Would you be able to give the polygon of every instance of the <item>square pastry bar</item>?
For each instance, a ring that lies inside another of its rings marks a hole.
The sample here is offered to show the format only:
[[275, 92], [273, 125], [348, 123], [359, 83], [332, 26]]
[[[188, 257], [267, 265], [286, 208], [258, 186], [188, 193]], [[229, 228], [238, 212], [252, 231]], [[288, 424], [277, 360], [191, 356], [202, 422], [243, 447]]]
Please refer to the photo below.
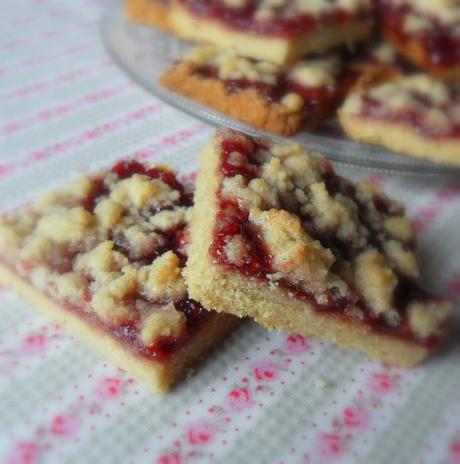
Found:
[[451, 164], [460, 165], [460, 82], [445, 82], [424, 74], [415, 74], [407, 76], [399, 75], [382, 78], [377, 74], [350, 93], [339, 112], [339, 120], [349, 138], [364, 142], [380, 144], [390, 149], [413, 156]]
[[303, 59], [287, 69], [267, 61], [256, 60], [239, 56], [232, 51], [224, 50], [211, 46], [195, 48], [171, 67], [162, 77], [162, 83], [168, 88], [250, 125], [265, 131], [286, 136], [294, 133], [302, 127], [315, 128], [333, 113], [339, 97], [338, 79], [341, 69], [341, 62], [338, 56], [329, 55], [319, 58]]
[[230, 48], [240, 55], [273, 62], [282, 65], [295, 61], [307, 54], [325, 51], [337, 46], [355, 42], [370, 36], [372, 21], [370, 4], [369, 0], [282, 0], [278, 1], [256, 0], [178, 0], [172, 3], [170, 15], [171, 26], [176, 34], [185, 39], [212, 44], [224, 48]]
[[389, 198], [373, 184], [365, 181], [355, 184], [335, 174], [330, 164], [323, 158], [298, 145], [290, 144], [276, 144], [264, 139], [254, 139], [233, 131], [220, 129], [212, 142], [202, 154], [191, 226], [191, 244], [185, 273], [190, 295], [205, 305], [240, 316], [250, 316], [264, 326], [312, 336], [329, 338], [343, 346], [362, 350], [371, 357], [403, 366], [410, 366], [418, 362], [438, 346], [445, 334], [446, 321], [451, 310], [451, 304], [427, 293], [419, 285], [420, 272], [415, 252], [415, 238], [402, 206]]
[[207, 311], [197, 302], [189, 298], [182, 272], [187, 254], [188, 239], [187, 224], [192, 198], [166, 167], [148, 167], [134, 160], [119, 163], [110, 170], [77, 181], [59, 190], [43, 195], [33, 206], [5, 215], [0, 221], [0, 281], [25, 297], [47, 316], [86, 341], [100, 352], [157, 391], [164, 392], [190, 372], [194, 364], [238, 324], [237, 317]]

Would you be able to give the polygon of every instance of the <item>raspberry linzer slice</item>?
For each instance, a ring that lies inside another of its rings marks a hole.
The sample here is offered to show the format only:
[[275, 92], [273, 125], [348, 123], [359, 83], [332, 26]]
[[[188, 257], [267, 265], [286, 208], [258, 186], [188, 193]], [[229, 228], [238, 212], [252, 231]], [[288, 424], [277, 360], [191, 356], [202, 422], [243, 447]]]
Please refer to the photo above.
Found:
[[220, 50], [212, 46], [198, 48], [193, 50], [163, 75], [162, 82], [168, 88], [257, 128], [280, 135], [289, 135], [295, 133], [301, 127], [315, 128], [332, 114], [338, 99], [337, 77], [340, 71], [340, 60], [336, 55], [299, 61], [288, 70], [284, 70], [279, 66], [266, 61], [259, 61], [238, 56], [230, 51]]
[[383, 145], [393, 150], [417, 157], [427, 158], [436, 161], [460, 165], [460, 84], [440, 81], [426, 75], [417, 74], [412, 76], [398, 77], [382, 82], [369, 83], [351, 93], [339, 111], [339, 119], [347, 135], [356, 140]]
[[109, 171], [84, 178], [55, 192], [46, 194], [32, 206], [6, 215], [0, 221], [0, 280], [25, 297], [46, 315], [80, 337], [158, 392], [164, 392], [189, 372], [193, 365], [227, 334], [237, 324], [237, 318], [206, 311], [199, 303], [189, 297], [182, 274], [188, 247], [188, 220], [192, 198], [166, 167], [148, 167], [136, 161], [119, 162]]
[[125, 16], [130, 20], [139, 23], [155, 27], [168, 32], [171, 30], [169, 18], [171, 0], [124, 0], [124, 8]]
[[371, 357], [402, 366], [410, 366], [418, 362], [439, 345], [445, 334], [446, 321], [451, 309], [450, 303], [428, 294], [419, 286], [420, 272], [415, 252], [414, 233], [401, 205], [390, 199], [374, 185], [365, 181], [355, 184], [337, 175], [325, 159], [301, 146], [292, 144], [276, 144], [264, 139], [256, 139], [225, 129], [220, 129], [212, 142], [203, 152], [191, 225], [191, 242], [185, 275], [190, 295], [205, 305], [240, 316], [250, 316], [267, 328], [331, 339], [342, 346], [362, 350]]
[[439, 77], [451, 79], [460, 79], [460, 0], [373, 0], [377, 12], [380, 30], [385, 38], [399, 51], [415, 64], [430, 73]]
[[172, 6], [170, 20], [175, 33], [185, 39], [207, 43], [236, 51], [240, 55], [273, 62], [282, 65], [293, 62], [307, 54], [321, 52], [343, 44], [355, 42], [369, 36], [372, 24], [369, 0], [284, 0], [273, 2], [262, 0], [213, 0], [209, 1], [199, 0], [177, 0]]

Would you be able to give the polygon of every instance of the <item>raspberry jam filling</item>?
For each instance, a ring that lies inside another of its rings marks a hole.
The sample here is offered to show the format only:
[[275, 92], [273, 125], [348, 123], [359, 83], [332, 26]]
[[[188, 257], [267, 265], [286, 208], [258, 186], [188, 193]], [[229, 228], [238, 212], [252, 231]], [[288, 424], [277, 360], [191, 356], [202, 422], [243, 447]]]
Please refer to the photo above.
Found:
[[254, 89], [268, 101], [271, 102], [280, 103], [283, 98], [290, 93], [295, 93], [301, 96], [304, 100], [303, 106], [301, 110], [303, 121], [308, 125], [315, 126], [331, 115], [333, 110], [339, 99], [339, 91], [334, 88], [330, 89], [324, 86], [315, 86], [308, 87], [288, 78], [285, 74], [279, 74], [276, 85], [271, 85], [263, 82], [246, 79], [220, 79], [218, 70], [216, 66], [208, 65], [201, 65], [196, 67], [194, 73], [204, 78], [218, 79], [223, 82], [228, 92], [232, 94], [249, 89]]
[[[416, 8], [406, 4], [397, 5], [393, 0], [374, 0], [375, 7], [377, 12], [382, 30], [390, 37], [394, 37], [399, 43], [406, 43], [413, 40], [419, 42], [423, 49], [424, 53], [424, 66], [433, 71], [460, 65], [460, 36], [454, 32], [460, 25], [458, 24], [449, 27], [441, 23], [434, 18], [417, 12]], [[423, 18], [430, 22], [430, 28], [423, 30], [414, 32], [406, 31], [404, 25], [408, 14], [414, 14]]]
[[[386, 109], [385, 102], [376, 99], [368, 95], [363, 96], [363, 104], [360, 113], [362, 116], [385, 121], [403, 123], [415, 128], [423, 136], [430, 138], [455, 139], [460, 137], [460, 124], [451, 121], [447, 127], [440, 130], [426, 121], [425, 115], [430, 109], [435, 108], [447, 113], [449, 109], [445, 106], [439, 107], [434, 107], [424, 96], [411, 91], [411, 97], [419, 102], [422, 107], [421, 111], [410, 108], [403, 109], [398, 111]], [[455, 88], [451, 87], [449, 102], [460, 101], [460, 87]]]
[[[123, 298], [123, 303], [133, 309], [128, 320], [113, 325], [105, 322], [93, 311], [89, 311], [84, 307], [90, 304], [90, 290], [93, 279], [85, 274], [84, 278], [87, 285], [88, 291], [81, 306], [72, 305], [64, 301], [63, 306], [91, 324], [111, 334], [132, 351], [144, 357], [162, 362], [166, 362], [182, 347], [190, 340], [193, 335], [203, 324], [209, 313], [196, 301], [186, 298], [171, 302], [176, 310], [182, 312], [185, 316], [184, 328], [178, 336], [158, 336], [151, 346], [146, 346], [141, 339], [141, 314], [149, 314], [152, 307], [161, 306], [169, 302], [152, 300], [137, 290], [128, 297]], [[151, 264], [154, 259], [170, 250], [179, 257], [181, 268], [185, 265], [187, 255], [188, 233], [186, 225], [182, 224], [165, 230], [155, 232], [160, 244], [153, 251], [143, 255], [131, 256], [129, 243], [122, 234], [111, 233], [108, 238], [114, 242], [114, 250], [127, 258], [130, 265], [141, 266]], [[109, 177], [115, 174], [119, 180], [126, 179], [135, 174], [142, 174], [154, 179], [160, 179], [181, 194], [179, 199], [163, 209], [172, 210], [177, 207], [189, 207], [192, 203], [192, 193], [186, 191], [170, 171], [160, 168], [148, 168], [135, 160], [119, 162], [112, 168]], [[52, 273], [61, 274], [73, 271], [78, 250], [57, 248], [55, 253], [47, 259], [47, 266]], [[93, 187], [88, 195], [80, 201], [80, 205], [92, 213], [97, 203], [110, 194], [110, 190], [105, 181], [105, 177], [100, 176], [91, 178]], [[147, 208], [139, 211], [140, 216], [145, 214], [148, 218], [162, 210], [161, 208], [151, 211]], [[33, 269], [32, 263], [23, 262], [24, 270]]]
[[[240, 205], [237, 200], [225, 198], [219, 191], [216, 220], [210, 252], [213, 262], [233, 271], [249, 276], [265, 279], [274, 272], [272, 265], [272, 257], [265, 246], [263, 238], [257, 227], [248, 221], [249, 211]], [[422, 342], [416, 336], [410, 328], [406, 308], [413, 301], [427, 301], [433, 298], [423, 291], [415, 280], [398, 275], [398, 283], [394, 295], [394, 304], [402, 320], [397, 326], [391, 326], [383, 316], [374, 315], [367, 306], [358, 289], [351, 286], [349, 293], [343, 296], [331, 289], [325, 295], [321, 295], [321, 303], [313, 294], [285, 279], [278, 280], [278, 284], [300, 299], [309, 303], [317, 312], [347, 321], [353, 316], [353, 307], [357, 306], [363, 309], [362, 323], [368, 325], [373, 331], [420, 344], [433, 349], [440, 341], [440, 336], [432, 336]], [[243, 144], [238, 141], [224, 140], [221, 145], [221, 155], [220, 172], [224, 178], [240, 175], [248, 182], [257, 176], [258, 163], [255, 155], [260, 145]], [[323, 176], [323, 180], [329, 193], [339, 193], [353, 199], [359, 206], [361, 223], [372, 232], [372, 227], [365, 217], [368, 206], [357, 198], [356, 189], [352, 183], [337, 176], [330, 165], [326, 164], [326, 171]], [[308, 223], [307, 227], [309, 234], [323, 246], [332, 250], [337, 259], [336, 265], [345, 260], [351, 262], [357, 257], [361, 250], [353, 248], [352, 244], [327, 236], [316, 229], [309, 218], [304, 216]], [[242, 263], [236, 264], [229, 259], [226, 247], [236, 235], [241, 235], [248, 246]], [[373, 201], [375, 209], [386, 214], [398, 216], [402, 213], [400, 205], [381, 195], [375, 194]], [[370, 244], [380, 251], [386, 238], [385, 233], [370, 233]], [[231, 154], [236, 151], [242, 155], [244, 162], [239, 158], [238, 166], [233, 163]], [[412, 241], [405, 246], [414, 247]]]
[[273, 17], [256, 20], [257, 14], [261, 7], [262, 0], [248, 0], [240, 7], [226, 5], [222, 0], [199, 1], [193, 0], [179, 0], [182, 5], [192, 14], [198, 17], [220, 21], [230, 28], [253, 34], [267, 35], [277, 37], [292, 38], [298, 35], [329, 25], [346, 24], [358, 19], [370, 17], [370, 11], [364, 10], [351, 13], [341, 8], [337, 8], [328, 13], [318, 16], [297, 11], [294, 0], [287, 0], [273, 10]]

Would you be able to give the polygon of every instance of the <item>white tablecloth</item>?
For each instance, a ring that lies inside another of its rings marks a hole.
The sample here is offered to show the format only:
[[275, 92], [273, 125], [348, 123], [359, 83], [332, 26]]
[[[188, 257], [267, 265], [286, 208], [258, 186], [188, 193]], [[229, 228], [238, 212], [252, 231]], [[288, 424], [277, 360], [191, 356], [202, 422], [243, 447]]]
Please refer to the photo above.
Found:
[[[0, 462], [20, 464], [47, 463], [224, 463], [460, 463], [460, 344], [458, 337], [427, 364], [412, 370], [402, 370], [366, 360], [362, 354], [341, 351], [330, 343], [266, 331], [252, 323], [244, 324], [193, 376], [165, 398], [152, 395], [143, 386], [38, 315], [34, 309], [3, 288], [0, 297]], [[214, 129], [162, 103], [135, 84], [111, 61], [100, 41], [97, 27], [103, 4], [98, 0], [16, 0], [0, 4], [0, 207], [2, 212], [34, 199], [41, 192], [62, 184], [80, 173], [110, 165], [116, 159], [136, 154], [154, 162], [168, 163], [185, 176], [197, 169], [197, 154]], [[427, 286], [458, 301], [460, 297], [460, 179], [428, 179], [384, 174], [353, 168], [345, 172], [357, 178], [372, 176], [392, 195], [404, 202], [417, 227]]]

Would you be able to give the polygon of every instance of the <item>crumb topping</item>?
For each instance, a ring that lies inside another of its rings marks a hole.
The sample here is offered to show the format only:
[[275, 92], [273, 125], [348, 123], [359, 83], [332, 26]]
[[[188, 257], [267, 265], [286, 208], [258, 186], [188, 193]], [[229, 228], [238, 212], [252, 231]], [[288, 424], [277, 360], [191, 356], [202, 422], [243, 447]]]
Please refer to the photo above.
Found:
[[[420, 272], [415, 252], [414, 232], [400, 204], [390, 199], [373, 183], [364, 181], [354, 184], [336, 175], [329, 163], [320, 156], [296, 144], [274, 144], [264, 140], [245, 139], [229, 130], [220, 130], [215, 142], [217, 152], [221, 158], [221, 181], [218, 210], [213, 241], [210, 252], [214, 262], [247, 274], [265, 278], [274, 284], [284, 286], [300, 298], [306, 299], [322, 311], [341, 313], [344, 317], [365, 320], [373, 327], [383, 325], [394, 334], [424, 341], [438, 333], [449, 311], [441, 309], [434, 318], [420, 316], [421, 310], [412, 310], [410, 305], [415, 301], [431, 311], [450, 306], [429, 296], [420, 289], [418, 282]], [[424, 332], [417, 317], [427, 321]]]
[[184, 314], [176, 310], [173, 304], [169, 302], [169, 304], [162, 306], [160, 310], [152, 313], [145, 317], [141, 334], [142, 341], [148, 346], [155, 342], [156, 339], [161, 336], [166, 337], [179, 337], [186, 323], [186, 318]]
[[376, 45], [372, 50], [371, 55], [374, 59], [376, 61], [380, 63], [384, 63], [391, 64], [396, 62], [397, 58], [397, 54], [394, 48], [389, 44], [385, 42], [382, 42]]
[[160, 357], [159, 338], [163, 337], [168, 349], [189, 335], [189, 329], [201, 316], [201, 307], [188, 298], [182, 270], [185, 260], [183, 241], [190, 210], [190, 197], [165, 168], [147, 168], [136, 161], [117, 164], [111, 171], [77, 181], [55, 192], [45, 194], [31, 208], [8, 214], [0, 220], [0, 255], [19, 273], [53, 298], [66, 306], [82, 313], [93, 322], [103, 326], [144, 354]]
[[328, 249], [323, 248], [319, 242], [312, 239], [305, 231], [301, 225], [300, 220], [294, 215], [286, 211], [273, 209], [266, 211], [262, 211], [256, 208], [252, 208], [249, 212], [249, 222], [258, 226], [262, 238], [272, 259], [271, 265], [273, 272], [272, 279], [277, 280], [281, 277], [293, 282], [300, 284], [309, 291], [321, 292], [326, 291], [330, 283], [328, 280], [330, 268], [334, 261], [334, 257]]
[[305, 87], [328, 87], [333, 88], [336, 84], [336, 78], [340, 67], [340, 63], [337, 57], [332, 56], [332, 57], [312, 59], [297, 62], [292, 68], [289, 73], [289, 78], [299, 83]]
[[397, 284], [397, 278], [383, 254], [374, 249], [370, 249], [362, 252], [357, 257], [355, 261], [355, 270], [354, 272], [356, 285], [363, 295], [373, 312], [377, 315], [383, 314], [392, 319], [397, 319], [398, 315], [396, 311], [393, 307], [393, 296], [395, 288]]
[[276, 85], [278, 80], [278, 76], [281, 71], [281, 67], [275, 64], [265, 61], [259, 61], [239, 56], [229, 50], [225, 50], [212, 46], [206, 46], [193, 49], [183, 58], [199, 66], [215, 66], [218, 78], [224, 80], [230, 80], [245, 79], [256, 82], [262, 82], [269, 85]]
[[168, 251], [154, 260], [152, 264], [148, 266], [143, 266], [140, 271], [140, 278], [144, 287], [144, 293], [156, 300], [160, 301], [177, 300], [185, 298], [187, 293], [185, 282], [182, 276], [179, 257], [173, 251]]
[[415, 302], [410, 305], [408, 310], [410, 325], [415, 332], [423, 339], [425, 339], [432, 335], [440, 332], [443, 325], [451, 312], [451, 305], [445, 302]]

